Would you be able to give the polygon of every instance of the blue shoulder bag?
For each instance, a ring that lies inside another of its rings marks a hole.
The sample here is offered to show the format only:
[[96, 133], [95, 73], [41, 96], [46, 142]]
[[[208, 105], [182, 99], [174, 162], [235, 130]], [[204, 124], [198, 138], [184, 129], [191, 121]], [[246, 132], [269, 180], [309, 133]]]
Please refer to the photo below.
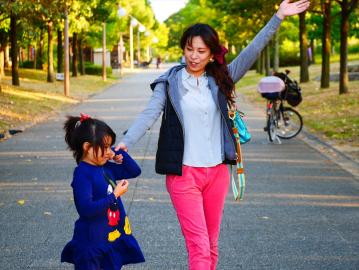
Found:
[[[248, 130], [247, 127], [242, 118], [243, 114], [237, 110], [229, 110], [228, 115], [232, 122], [232, 128], [236, 142], [236, 153], [237, 157], [236, 162], [236, 169], [235, 173], [231, 166], [231, 179], [232, 189], [235, 201], [242, 200], [244, 196], [245, 186], [245, 176], [244, 172], [242, 155], [241, 150], [241, 144], [247, 143], [251, 139], [251, 135]], [[236, 181], [236, 177], [237, 179], [237, 184]]]

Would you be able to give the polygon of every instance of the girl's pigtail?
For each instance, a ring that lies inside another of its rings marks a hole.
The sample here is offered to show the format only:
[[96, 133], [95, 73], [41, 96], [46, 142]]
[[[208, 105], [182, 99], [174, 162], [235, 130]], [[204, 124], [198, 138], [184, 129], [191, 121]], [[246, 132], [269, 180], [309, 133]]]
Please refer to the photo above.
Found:
[[76, 145], [73, 139], [75, 137], [73, 136], [76, 126], [76, 125], [80, 119], [80, 117], [68, 116], [67, 115], [67, 119], [64, 124], [65, 136], [65, 141], [70, 149], [73, 151], [76, 150]]
[[104, 140], [105, 136], [110, 136], [112, 140], [112, 144], [114, 144], [116, 140], [116, 135], [110, 127], [104, 122], [100, 120], [92, 118], [88, 115], [81, 113], [81, 117], [69, 116], [68, 115], [63, 127], [65, 134], [65, 141], [69, 148], [73, 153], [74, 158], [79, 165], [84, 155], [83, 144], [87, 142], [92, 146], [97, 154], [98, 149], [101, 148], [103, 154], [105, 149]]

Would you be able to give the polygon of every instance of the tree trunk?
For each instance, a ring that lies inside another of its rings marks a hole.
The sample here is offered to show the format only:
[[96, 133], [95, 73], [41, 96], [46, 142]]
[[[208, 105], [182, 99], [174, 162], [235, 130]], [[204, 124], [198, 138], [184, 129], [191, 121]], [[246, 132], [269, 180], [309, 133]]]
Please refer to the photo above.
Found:
[[20, 64], [23, 64], [24, 60], [24, 52], [23, 48], [20, 47], [19, 50], [18, 55], [19, 53], [20, 59], [19, 57]]
[[348, 0], [343, 0], [341, 6], [342, 6], [341, 17], [341, 26], [340, 35], [341, 33], [340, 40], [341, 38], [340, 47], [340, 81], [339, 94], [344, 94], [349, 92], [348, 89], [348, 79], [349, 81], [348, 74], [348, 43], [349, 21], [349, 11]]
[[331, 15], [331, 1], [329, 0], [324, 0], [323, 7], [323, 26], [322, 47], [322, 59], [321, 80], [321, 88], [328, 88], [330, 84], [330, 64], [331, 42], [331, 35], [330, 31]]
[[300, 82], [308, 82], [309, 80], [308, 59], [308, 44], [306, 27], [305, 22], [305, 18], [306, 12], [303, 12], [299, 14], [299, 32], [300, 38], [299, 36], [300, 42]]
[[103, 22], [103, 45], [102, 62], [102, 75], [103, 81], [106, 81], [107, 77], [106, 70], [106, 24], [107, 23]]
[[256, 73], [260, 73], [261, 69], [261, 55], [257, 58], [256, 65]]
[[7, 45], [5, 46], [4, 55], [4, 64], [5, 68], [9, 68], [10, 67], [9, 54], [9, 46]]
[[279, 36], [278, 31], [277, 31], [274, 38], [274, 56], [273, 67], [273, 71], [278, 72], [279, 68]]
[[55, 80], [54, 70], [53, 63], [53, 37], [52, 33], [53, 23], [51, 20], [47, 25], [48, 35], [48, 58], [47, 77], [47, 82], [54, 82]]
[[264, 48], [261, 53], [261, 67], [260, 74], [265, 74], [265, 55], [266, 57], [265, 52], [265, 48]]
[[314, 39], [311, 39], [310, 44], [310, 45], [312, 56], [310, 63], [313, 64], [315, 64], [315, 52]]
[[63, 51], [62, 36], [63, 34], [61, 30], [58, 30], [57, 33], [57, 73], [62, 73], [63, 71]]
[[82, 37], [80, 37], [78, 43], [79, 60], [79, 65], [80, 73], [81, 75], [85, 75], [84, 61], [84, 57], [82, 45]]
[[0, 81], [1, 83], [1, 79], [4, 75], [4, 61], [5, 63], [4, 58], [4, 52], [2, 49], [0, 52]]
[[269, 43], [265, 48], [266, 59], [265, 60], [266, 64], [265, 68], [266, 74], [265, 72], [266, 76], [269, 76], [270, 74], [270, 47], [271, 47]]
[[44, 37], [43, 29], [41, 28], [40, 34], [39, 51], [38, 56], [39, 62], [39, 66], [38, 68], [42, 70], [43, 68], [43, 47], [44, 41], [43, 43]]
[[33, 69], [36, 69], [37, 53], [36, 50], [36, 46], [35, 44], [33, 50], [34, 48], [33, 66]]
[[12, 63], [12, 84], [15, 85], [19, 86], [20, 85], [18, 69], [18, 54], [17, 35], [17, 16], [12, 12], [11, 11], [10, 20], [10, 35], [11, 51], [11, 55], [10, 55]]
[[75, 32], [73, 33], [72, 46], [73, 57], [72, 62], [72, 75], [73, 77], [77, 77], [78, 75], [78, 57], [77, 52], [78, 34]]
[[261, 52], [258, 57], [256, 61], [257, 61], [256, 66], [256, 73], [260, 74], [261, 72], [262, 57], [260, 56], [262, 56], [262, 52]]

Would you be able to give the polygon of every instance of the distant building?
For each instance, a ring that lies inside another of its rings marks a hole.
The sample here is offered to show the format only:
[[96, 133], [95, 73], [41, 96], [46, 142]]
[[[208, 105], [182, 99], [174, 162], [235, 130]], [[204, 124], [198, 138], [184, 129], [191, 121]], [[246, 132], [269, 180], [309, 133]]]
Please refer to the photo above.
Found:
[[[93, 63], [97, 65], [102, 65], [102, 55], [103, 51], [102, 48], [97, 48], [93, 50]], [[108, 50], [106, 50], [106, 65], [107, 67], [111, 67], [111, 52]]]

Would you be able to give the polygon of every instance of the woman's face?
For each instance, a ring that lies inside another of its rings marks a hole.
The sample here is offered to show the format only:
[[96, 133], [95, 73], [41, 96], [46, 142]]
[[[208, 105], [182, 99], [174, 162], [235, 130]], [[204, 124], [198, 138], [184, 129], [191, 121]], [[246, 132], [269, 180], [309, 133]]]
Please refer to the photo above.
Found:
[[113, 158], [115, 154], [112, 150], [111, 148], [112, 142], [112, 138], [109, 136], [105, 136], [104, 139], [104, 149], [103, 153], [101, 148], [98, 148], [97, 153], [95, 148], [89, 145], [85, 145], [89, 143], [84, 143], [84, 156], [83, 161], [96, 166], [100, 166], [104, 165], [107, 161], [113, 159]]
[[187, 43], [184, 49], [184, 56], [186, 60], [187, 67], [186, 68], [189, 73], [196, 77], [200, 76], [205, 70], [206, 65], [213, 56], [208, 46], [204, 43], [203, 39], [199, 36], [194, 36], [192, 39], [192, 43], [190, 44]]

